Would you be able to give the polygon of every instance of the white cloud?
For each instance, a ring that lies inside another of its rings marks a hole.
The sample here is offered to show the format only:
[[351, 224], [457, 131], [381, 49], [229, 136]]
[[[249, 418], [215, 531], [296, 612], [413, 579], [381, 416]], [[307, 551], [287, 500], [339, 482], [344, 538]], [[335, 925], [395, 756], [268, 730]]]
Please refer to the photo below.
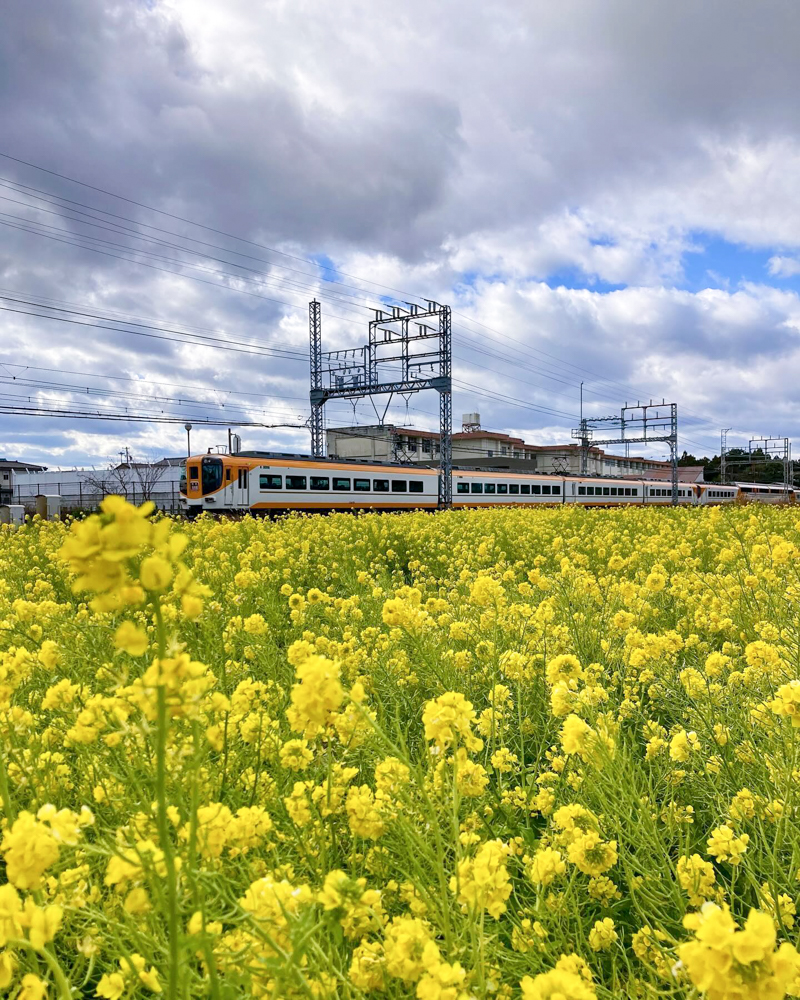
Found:
[[[253, 342], [305, 351], [307, 298], [322, 294], [325, 346], [353, 346], [365, 340], [367, 311], [388, 285], [453, 303], [456, 355], [467, 380], [549, 410], [576, 411], [578, 381], [587, 381], [587, 400], [606, 409], [629, 392], [671, 396], [707, 422], [691, 426], [712, 446], [716, 424], [747, 419], [754, 427], [800, 433], [792, 408], [800, 311], [795, 294], [728, 276], [719, 261], [708, 260], [714, 289], [683, 290], [684, 261], [713, 237], [767, 251], [774, 280], [800, 275], [800, 211], [795, 194], [800, 184], [800, 63], [796, 58], [796, 11], [781, 0], [744, 0], [733, 18], [725, 0], [660, 0], [636, 6], [624, 0], [530, 4], [403, 1], [395, 5], [297, 0], [257, 8], [248, 0], [181, 0], [127, 7], [104, 0], [46, 0], [51, 31], [38, 31], [25, 4], [12, 5], [5, 16], [0, 52], [7, 89], [0, 125], [7, 149], [97, 185], [301, 257], [324, 252], [348, 275], [343, 286], [320, 285], [317, 268], [166, 219], [0, 160], [0, 173], [226, 248], [194, 247], [255, 269], [234, 280], [198, 271], [205, 285], [0, 227], [0, 285]], [[263, 422], [298, 421], [307, 397], [307, 369], [302, 360], [268, 359], [57, 326], [16, 317], [5, 326], [2, 361], [147, 377], [132, 393], [186, 393], [153, 387], [156, 381], [240, 390], [237, 413]], [[75, 427], [15, 420], [7, 444], [35, 456], [104, 457], [123, 438], [137, 448], [182, 451], [182, 429], [111, 434], [103, 424]], [[571, 420], [459, 393], [454, 411], [479, 409], [490, 427], [520, 426], [550, 442], [566, 435]], [[243, 434], [252, 445], [304, 448], [305, 432], [252, 429]], [[416, 398], [408, 418], [432, 426], [435, 401]], [[211, 411], [221, 401], [218, 392], [196, 390], [193, 404]], [[589, 288], [549, 288], [555, 274]], [[340, 404], [329, 419], [351, 422], [353, 412]], [[216, 443], [218, 431], [196, 432], [204, 447]], [[406, 418], [403, 403], [389, 417]], [[375, 419], [366, 405], [356, 417]]]
[[771, 257], [768, 261], [768, 270], [771, 275], [780, 278], [786, 278], [795, 276], [800, 274], [800, 260], [790, 257], [776, 255]]

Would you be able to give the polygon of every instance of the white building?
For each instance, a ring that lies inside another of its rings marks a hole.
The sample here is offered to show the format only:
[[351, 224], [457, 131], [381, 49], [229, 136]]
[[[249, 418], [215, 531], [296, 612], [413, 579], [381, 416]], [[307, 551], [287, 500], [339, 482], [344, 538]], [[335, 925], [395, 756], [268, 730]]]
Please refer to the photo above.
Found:
[[[452, 460], [455, 465], [572, 475], [580, 475], [580, 446], [576, 443], [548, 446], [529, 444], [522, 439], [500, 432], [480, 429], [479, 414], [465, 414], [462, 431], [452, 434]], [[376, 461], [439, 463], [439, 433], [386, 424], [378, 425], [330, 428], [326, 431], [327, 453], [330, 458]], [[593, 445], [588, 451], [587, 475], [619, 477], [648, 477], [655, 471], [666, 473], [670, 468], [670, 463], [649, 458], [609, 454]]]
[[14, 471], [11, 488], [11, 502], [21, 504], [33, 511], [36, 496], [42, 494], [58, 495], [62, 497], [64, 510], [98, 507], [104, 496], [112, 494], [123, 495], [133, 503], [139, 504], [151, 499], [159, 509], [175, 512], [179, 511], [179, 493], [185, 459], [167, 457], [153, 463], [124, 463], [110, 468], [58, 469], [45, 469], [36, 472]]

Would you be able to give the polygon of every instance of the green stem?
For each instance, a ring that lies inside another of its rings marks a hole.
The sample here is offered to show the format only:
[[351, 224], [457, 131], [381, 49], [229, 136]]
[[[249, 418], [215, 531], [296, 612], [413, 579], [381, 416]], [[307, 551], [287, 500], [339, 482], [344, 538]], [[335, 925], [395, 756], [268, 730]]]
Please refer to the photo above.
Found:
[[[167, 876], [167, 905], [169, 960], [166, 1000], [177, 1000], [180, 968], [180, 933], [178, 899], [177, 872], [167, 810], [166, 773], [166, 762], [169, 722], [165, 687], [161, 683], [157, 689], [156, 777], [157, 822], [161, 847], [163, 852]], [[163, 661], [166, 649], [166, 634], [160, 604], [156, 598], [154, 606], [158, 633], [158, 650], [159, 662]]]
[[27, 940], [20, 938], [8, 938], [5, 946], [11, 949], [17, 948], [31, 951], [43, 958], [55, 982], [59, 996], [64, 1000], [73, 1000], [72, 989], [57, 959], [47, 948], [37, 949]]
[[5, 758], [4, 746], [0, 751], [0, 797], [9, 827], [13, 824], [16, 814], [11, 801], [9, 789]]

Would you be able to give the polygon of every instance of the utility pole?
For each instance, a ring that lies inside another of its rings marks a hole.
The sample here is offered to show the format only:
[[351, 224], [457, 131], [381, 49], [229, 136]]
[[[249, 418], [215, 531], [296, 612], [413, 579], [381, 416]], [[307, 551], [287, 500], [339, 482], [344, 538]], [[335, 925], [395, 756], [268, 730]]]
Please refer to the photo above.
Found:
[[322, 393], [323, 383], [322, 379], [323, 363], [321, 336], [321, 307], [319, 301], [314, 299], [309, 304], [310, 366], [310, 411], [311, 455], [315, 458], [323, 458], [325, 453], [323, 414], [324, 398]]
[[726, 482], [726, 462], [727, 440], [727, 434], [732, 428], [728, 427], [721, 430], [721, 441], [720, 464], [720, 482], [725, 485]]
[[579, 469], [580, 475], [586, 475], [588, 472], [588, 457], [589, 439], [587, 423], [583, 416], [583, 381], [580, 384], [580, 426], [579, 430], [580, 438], [580, 460]]
[[192, 428], [192, 424], [187, 422], [185, 425], [185, 427], [187, 434], [187, 458], [191, 457], [191, 444], [190, 435]]

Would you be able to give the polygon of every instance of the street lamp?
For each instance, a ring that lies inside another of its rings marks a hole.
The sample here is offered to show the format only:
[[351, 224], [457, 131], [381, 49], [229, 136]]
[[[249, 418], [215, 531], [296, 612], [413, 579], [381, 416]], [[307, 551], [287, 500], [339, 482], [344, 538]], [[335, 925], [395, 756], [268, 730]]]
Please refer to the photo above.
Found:
[[187, 422], [185, 425], [185, 427], [187, 434], [187, 458], [191, 457], [191, 444], [190, 435], [192, 427], [192, 424]]

